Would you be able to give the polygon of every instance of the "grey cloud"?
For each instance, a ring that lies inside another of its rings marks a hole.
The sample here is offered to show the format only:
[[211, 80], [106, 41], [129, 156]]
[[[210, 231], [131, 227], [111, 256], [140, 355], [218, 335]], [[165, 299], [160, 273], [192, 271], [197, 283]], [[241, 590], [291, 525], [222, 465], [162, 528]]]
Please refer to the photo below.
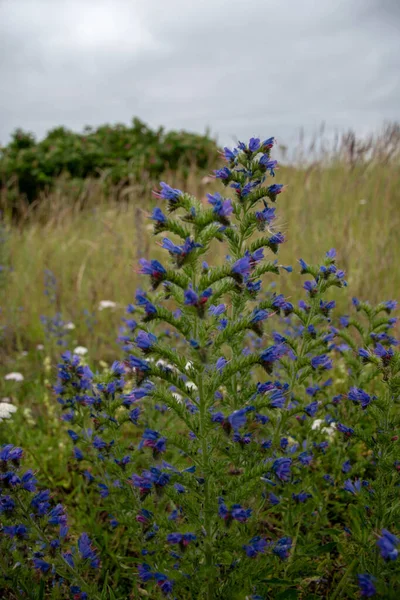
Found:
[[0, 102], [0, 141], [5, 142], [13, 129], [19, 126], [43, 136], [47, 130], [60, 124], [80, 130], [86, 124], [97, 125], [106, 122], [129, 122], [134, 114], [151, 124], [203, 132], [208, 125], [223, 143], [253, 135], [277, 135], [282, 141], [291, 142], [301, 126], [311, 133], [325, 120], [328, 130], [353, 127], [361, 133], [377, 128], [386, 120], [400, 119], [400, 84], [398, 75], [400, 64], [400, 12], [397, 0], [252, 0], [248, 3], [238, 0], [207, 0], [197, 3], [180, 0], [56, 0], [4, 0], [0, 5], [0, 75], [2, 83]]

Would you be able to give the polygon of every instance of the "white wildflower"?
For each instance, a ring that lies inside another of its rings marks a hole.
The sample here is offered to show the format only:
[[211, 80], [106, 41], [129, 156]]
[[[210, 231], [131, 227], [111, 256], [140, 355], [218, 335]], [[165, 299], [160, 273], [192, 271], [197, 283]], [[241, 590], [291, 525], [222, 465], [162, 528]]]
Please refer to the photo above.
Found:
[[98, 310], [101, 311], [108, 308], [114, 308], [117, 306], [116, 302], [109, 300], [103, 300], [99, 302]]
[[198, 389], [194, 382], [189, 381], [187, 382], [186, 383], [186, 388], [189, 390], [196, 390]]
[[74, 354], [81, 356], [83, 356], [87, 354], [88, 350], [86, 347], [82, 346], [77, 346], [73, 351]]
[[0, 403], [0, 423], [4, 420], [9, 419], [13, 413], [17, 412], [17, 407], [9, 403], [9, 399], [4, 397]]
[[320, 429], [323, 434], [326, 434], [329, 439], [332, 439], [336, 431], [336, 427], [334, 423], [331, 423], [329, 427], [323, 426], [327, 424], [324, 420], [320, 419], [315, 419], [313, 422], [312, 426], [312, 430], [315, 430]]
[[75, 324], [71, 322], [67, 322], [64, 326], [64, 329], [68, 330], [72, 330], [75, 329]]
[[4, 376], [5, 380], [14, 381], [20, 382], [24, 380], [24, 376], [20, 373], [16, 372], [11, 372]]
[[43, 350], [44, 350], [44, 345], [42, 344], [38, 344], [36, 347], [36, 349], [40, 351]]

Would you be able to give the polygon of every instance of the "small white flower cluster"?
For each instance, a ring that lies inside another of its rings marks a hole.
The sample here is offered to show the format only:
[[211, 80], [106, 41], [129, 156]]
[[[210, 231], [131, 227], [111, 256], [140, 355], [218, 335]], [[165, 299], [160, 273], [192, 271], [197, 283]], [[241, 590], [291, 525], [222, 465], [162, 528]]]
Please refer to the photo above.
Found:
[[4, 420], [9, 419], [13, 413], [17, 412], [17, 407], [10, 403], [10, 399], [8, 398], [2, 398], [0, 402], [0, 423]]
[[82, 346], [78, 346], [73, 350], [73, 354], [75, 354], [79, 356], [83, 356], [87, 354], [88, 350], [86, 347]]
[[105, 309], [110, 308], [112, 309], [116, 307], [117, 306], [116, 302], [108, 300], [103, 300], [99, 302], [98, 310], [101, 311]]
[[312, 424], [312, 430], [315, 430], [319, 429], [322, 433], [326, 434], [329, 439], [332, 439], [334, 435], [336, 432], [336, 427], [334, 423], [332, 423], [328, 426], [325, 425], [327, 425], [325, 421], [321, 419], [315, 419]]
[[16, 372], [11, 372], [4, 376], [4, 379], [9, 381], [13, 381], [20, 382], [24, 380], [24, 376], [20, 373]]

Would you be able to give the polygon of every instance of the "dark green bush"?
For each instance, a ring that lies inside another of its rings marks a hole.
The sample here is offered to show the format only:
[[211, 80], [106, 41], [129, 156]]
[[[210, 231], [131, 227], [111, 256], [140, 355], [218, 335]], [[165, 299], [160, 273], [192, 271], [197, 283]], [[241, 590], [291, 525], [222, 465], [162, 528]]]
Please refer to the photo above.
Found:
[[163, 128], [154, 131], [137, 118], [133, 118], [131, 127], [121, 124], [111, 126], [107, 125], [94, 129], [87, 126], [82, 133], [78, 134], [61, 127], [54, 129], [41, 141], [37, 142], [34, 136], [19, 129], [15, 131], [9, 144], [0, 150], [0, 185], [10, 202], [13, 195], [6, 193], [12, 189], [24, 197], [30, 203], [37, 199], [42, 190], [51, 190], [57, 177], [64, 175], [73, 179], [83, 179], [87, 177], [98, 177], [106, 170], [111, 183], [116, 184], [132, 178], [136, 180], [146, 172], [152, 178], [158, 179], [165, 170], [188, 169], [192, 164], [204, 170], [212, 167], [217, 157], [217, 145], [208, 134], [202, 135], [180, 131], [165, 132]]

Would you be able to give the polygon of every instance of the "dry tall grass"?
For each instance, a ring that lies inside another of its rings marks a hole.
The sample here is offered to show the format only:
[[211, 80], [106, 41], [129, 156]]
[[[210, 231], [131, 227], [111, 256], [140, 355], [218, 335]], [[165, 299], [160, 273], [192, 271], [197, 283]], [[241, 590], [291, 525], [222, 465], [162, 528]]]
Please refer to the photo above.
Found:
[[[146, 216], [154, 203], [151, 194], [152, 184], [147, 181], [105, 194], [101, 180], [87, 182], [77, 202], [63, 183], [35, 208], [26, 209], [18, 224], [13, 224], [5, 217], [6, 241], [2, 245], [4, 255], [0, 262], [12, 269], [3, 271], [0, 283], [1, 324], [5, 327], [2, 344], [3, 360], [19, 351], [43, 342], [43, 331], [39, 315], [55, 313], [55, 307], [50, 307], [43, 288], [44, 270], [49, 269], [55, 274], [58, 284], [57, 308], [66, 320], [74, 322], [76, 326], [72, 342], [90, 346], [96, 358], [106, 358], [116, 353], [109, 340], [114, 340], [126, 304], [133, 301], [135, 289], [140, 284], [135, 269], [139, 256], [154, 255], [154, 244], [150, 252], [151, 226]], [[355, 141], [350, 140], [332, 159], [316, 161], [306, 167], [284, 166], [277, 173], [276, 181], [287, 184], [287, 191], [278, 198], [278, 223], [288, 237], [278, 256], [281, 263], [296, 266], [296, 259], [301, 257], [310, 262], [317, 261], [328, 248], [337, 247], [340, 265], [346, 270], [350, 294], [339, 290], [336, 296], [342, 310], [346, 309], [352, 295], [375, 302], [400, 297], [400, 269], [397, 263], [400, 252], [400, 171], [396, 153], [378, 152], [377, 146], [367, 149], [360, 159]], [[184, 185], [186, 190], [200, 197], [219, 186], [204, 180], [204, 175], [193, 171]], [[278, 285], [284, 293], [293, 296], [300, 283], [300, 277], [295, 273], [283, 276]], [[97, 323], [92, 333], [85, 325], [85, 310], [95, 313]], [[100, 300], [112, 300], [118, 303], [117, 309], [97, 311]], [[183, 185], [178, 172], [164, 178], [176, 187]]]

